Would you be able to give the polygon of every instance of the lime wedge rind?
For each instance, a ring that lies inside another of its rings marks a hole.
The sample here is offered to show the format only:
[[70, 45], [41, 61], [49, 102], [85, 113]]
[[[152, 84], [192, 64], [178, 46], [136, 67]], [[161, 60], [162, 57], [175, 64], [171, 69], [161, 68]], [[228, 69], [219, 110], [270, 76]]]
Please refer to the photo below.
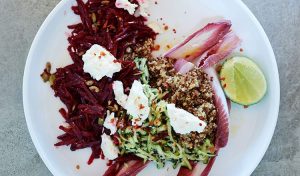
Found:
[[220, 74], [221, 82], [223, 86], [223, 89], [227, 97], [232, 101], [238, 104], [245, 105], [249, 106], [257, 103], [261, 101], [266, 94], [267, 90], [267, 83], [264, 75], [259, 66], [247, 57], [236, 56], [224, 62]]

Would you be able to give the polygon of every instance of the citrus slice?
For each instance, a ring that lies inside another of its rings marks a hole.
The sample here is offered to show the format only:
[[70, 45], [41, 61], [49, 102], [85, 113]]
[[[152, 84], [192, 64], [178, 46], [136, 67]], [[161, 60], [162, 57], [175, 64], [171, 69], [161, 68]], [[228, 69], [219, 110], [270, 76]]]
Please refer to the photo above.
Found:
[[220, 74], [220, 79], [225, 93], [228, 97], [232, 101], [242, 105], [250, 105], [258, 103], [265, 95], [267, 89], [267, 85], [265, 77], [258, 65], [248, 58], [244, 57], [234, 57], [226, 61], [223, 65]]

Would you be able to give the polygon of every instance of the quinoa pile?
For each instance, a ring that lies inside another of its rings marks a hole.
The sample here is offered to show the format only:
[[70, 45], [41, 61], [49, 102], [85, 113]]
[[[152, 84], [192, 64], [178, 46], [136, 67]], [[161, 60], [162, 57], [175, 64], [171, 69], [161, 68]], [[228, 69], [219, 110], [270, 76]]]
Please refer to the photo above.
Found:
[[150, 86], [158, 89], [163, 92], [169, 92], [164, 98], [168, 103], [174, 103], [178, 107], [183, 109], [191, 113], [207, 123], [207, 125], [203, 132], [199, 133], [195, 132], [183, 135], [182, 134], [178, 135], [180, 140], [178, 142], [184, 147], [192, 149], [203, 144], [205, 138], [207, 138], [214, 142], [217, 125], [216, 123], [217, 111], [213, 101], [213, 92], [208, 75], [198, 68], [196, 68], [184, 75], [176, 73], [174, 67], [175, 59], [169, 58], [153, 58], [151, 54], [154, 43], [152, 39], [148, 39], [132, 48], [128, 47], [125, 54], [124, 59], [128, 60], [132, 60], [137, 57], [147, 58], [150, 77]]
[[189, 112], [203, 120], [208, 123], [205, 129], [202, 133], [193, 132], [189, 134], [179, 135], [180, 141], [177, 141], [183, 146], [189, 148], [194, 148], [203, 144], [204, 139], [208, 138], [212, 141], [214, 141], [214, 135], [217, 127], [216, 122], [217, 112], [213, 102], [213, 91], [210, 84], [210, 80], [207, 74], [200, 69], [196, 68], [184, 75], [179, 74], [175, 72], [174, 65], [175, 59], [165, 58], [148, 58], [148, 65], [150, 76], [150, 83], [151, 87], [161, 88], [163, 91], [167, 91], [168, 93], [165, 99], [167, 102], [176, 104], [176, 106], [181, 108]]
[[138, 57], [139, 58], [151, 58], [151, 54], [153, 46], [154, 46], [154, 42], [152, 38], [151, 38], [146, 39], [146, 40], [136, 44], [134, 47], [127, 47], [125, 51], [124, 60], [133, 60]]

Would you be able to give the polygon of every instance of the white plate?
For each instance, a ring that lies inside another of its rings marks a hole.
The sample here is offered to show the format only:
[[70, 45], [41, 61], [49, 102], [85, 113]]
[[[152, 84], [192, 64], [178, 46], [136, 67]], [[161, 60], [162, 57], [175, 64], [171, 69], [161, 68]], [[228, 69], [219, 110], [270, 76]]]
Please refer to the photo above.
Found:
[[[158, 0], [158, 5], [151, 6], [151, 20], [162, 17], [164, 22], [169, 26], [170, 30], [158, 39], [163, 47], [167, 44], [172, 45], [179, 41], [185, 36], [212, 19], [222, 17], [232, 21], [234, 31], [240, 36], [243, 41], [244, 54], [252, 58], [259, 64], [266, 76], [268, 83], [268, 91], [266, 96], [259, 104], [252, 106], [247, 109], [237, 105], [233, 105], [230, 118], [230, 135], [229, 142], [226, 148], [222, 149], [211, 172], [212, 176], [237, 176], [250, 175], [261, 160], [269, 144], [273, 134], [277, 119], [279, 106], [279, 80], [277, 67], [274, 55], [268, 39], [260, 24], [246, 6], [239, 0], [215, 0], [211, 1], [205, 0]], [[27, 60], [24, 74], [23, 85], [23, 97], [24, 109], [28, 128], [35, 146], [41, 157], [51, 172], [55, 175], [101, 175], [105, 170], [105, 161], [97, 160], [89, 167], [86, 163], [91, 152], [90, 148], [74, 152], [71, 152], [68, 147], [61, 147], [57, 148], [52, 145], [57, 142], [56, 136], [62, 133], [57, 127], [63, 123], [63, 119], [58, 111], [63, 105], [59, 100], [53, 96], [53, 92], [50, 88], [48, 84], [43, 83], [39, 75], [42, 71], [47, 61], [51, 62], [54, 68], [64, 66], [72, 62], [66, 49], [68, 44], [66, 39], [67, 25], [72, 24], [79, 21], [79, 17], [74, 15], [70, 7], [75, 4], [75, 1], [69, 0], [63, 0], [57, 5], [44, 22], [37, 34], [31, 47]], [[139, 175], [152, 175], [157, 171], [153, 165], [151, 165]], [[173, 175], [163, 170], [158, 175]], [[171, 31], [174, 27], [177, 31], [176, 35]], [[76, 170], [76, 165], [80, 165], [80, 169]]]

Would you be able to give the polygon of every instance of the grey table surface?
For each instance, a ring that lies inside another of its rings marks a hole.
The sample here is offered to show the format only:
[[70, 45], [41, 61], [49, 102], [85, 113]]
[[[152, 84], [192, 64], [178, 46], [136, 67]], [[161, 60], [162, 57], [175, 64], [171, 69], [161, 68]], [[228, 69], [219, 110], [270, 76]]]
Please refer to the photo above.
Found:
[[[27, 55], [32, 41], [38, 29], [49, 12], [52, 10], [59, 0], [0, 0], [0, 76], [0, 118], [0, 175], [7, 176], [19, 175], [26, 176], [31, 176], [52, 175], [40, 158], [30, 138], [25, 121], [22, 103], [22, 81], [23, 71]], [[249, 7], [259, 20], [264, 28], [271, 42], [276, 55], [279, 69], [281, 86], [281, 104], [277, 127], [271, 143], [263, 159], [253, 173], [256, 176], [300, 176], [300, 72], [300, 0], [243, 0]]]

